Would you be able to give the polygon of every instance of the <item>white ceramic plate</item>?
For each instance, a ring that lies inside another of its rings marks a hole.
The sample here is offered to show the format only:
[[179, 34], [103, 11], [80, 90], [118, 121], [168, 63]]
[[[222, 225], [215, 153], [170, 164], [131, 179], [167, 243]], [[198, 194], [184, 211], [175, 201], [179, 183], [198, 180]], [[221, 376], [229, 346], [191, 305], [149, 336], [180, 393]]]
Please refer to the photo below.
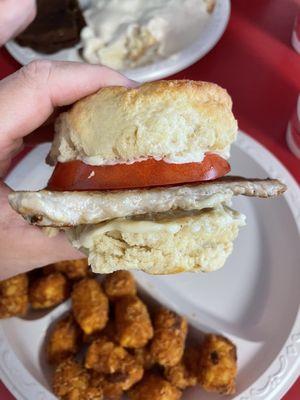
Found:
[[[152, 297], [187, 317], [195, 333], [216, 331], [229, 337], [237, 344], [239, 370], [235, 400], [271, 400], [280, 399], [300, 373], [300, 317], [299, 313], [300, 253], [299, 239], [300, 223], [300, 189], [286, 169], [263, 146], [241, 132], [237, 142], [233, 147], [231, 162], [233, 173], [251, 177], [275, 177], [283, 180], [289, 188], [283, 197], [269, 201], [239, 197], [234, 205], [247, 216], [247, 226], [242, 228], [233, 252], [222, 270], [208, 274], [183, 274], [171, 276], [149, 276], [143, 273], [135, 273], [141, 287]], [[64, 312], [70, 306], [66, 302], [42, 318], [33, 321], [14, 318], [0, 321], [0, 377], [18, 400], [49, 400], [54, 398], [49, 389], [49, 373], [41, 356], [44, 337], [49, 324]], [[52, 169], [43, 163], [49, 146], [44, 144], [37, 147], [23, 159], [8, 177], [7, 182], [15, 189], [37, 189], [43, 186]], [[198, 389], [185, 391], [184, 400], [208, 400], [221, 399], [216, 395], [209, 395]]]
[[[210, 51], [217, 43], [223, 34], [228, 22], [230, 14], [230, 0], [217, 0], [215, 8], [209, 19], [207, 24], [203, 29], [197, 40], [177, 53], [168, 58], [143, 67], [122, 71], [126, 76], [139, 82], [148, 81], [159, 79], [169, 76], [186, 68], [194, 63]], [[57, 52], [51, 55], [46, 55], [35, 51], [30, 48], [19, 46], [15, 41], [11, 41], [6, 44], [7, 51], [19, 62], [24, 65], [36, 59], [45, 59], [65, 61], [82, 61], [75, 47]], [[81, 0], [81, 3], [86, 3], [86, 0]]]

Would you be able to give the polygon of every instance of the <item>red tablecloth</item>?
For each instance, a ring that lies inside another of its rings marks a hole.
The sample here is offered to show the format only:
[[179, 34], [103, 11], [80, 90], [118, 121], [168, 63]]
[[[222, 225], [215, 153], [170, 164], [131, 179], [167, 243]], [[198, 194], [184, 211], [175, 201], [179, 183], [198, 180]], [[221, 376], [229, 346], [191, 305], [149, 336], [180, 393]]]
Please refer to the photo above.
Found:
[[[300, 162], [289, 150], [285, 141], [285, 135], [287, 123], [295, 107], [298, 94], [300, 93], [300, 56], [291, 48], [290, 41], [295, 16], [300, 9], [300, 0], [232, 0], [232, 14], [228, 28], [217, 46], [204, 58], [189, 68], [175, 75], [175, 78], [183, 78], [212, 81], [218, 83], [229, 91], [233, 99], [234, 111], [238, 119], [240, 128], [244, 130], [261, 142], [278, 157], [300, 183]], [[0, 52], [0, 79], [17, 70], [19, 66], [3, 48]], [[284, 400], [300, 400], [300, 378], [284, 398]], [[0, 383], [0, 400], [12, 400], [13, 396]], [[36, 141], [45, 136], [43, 131], [43, 135], [35, 135], [28, 140]]]

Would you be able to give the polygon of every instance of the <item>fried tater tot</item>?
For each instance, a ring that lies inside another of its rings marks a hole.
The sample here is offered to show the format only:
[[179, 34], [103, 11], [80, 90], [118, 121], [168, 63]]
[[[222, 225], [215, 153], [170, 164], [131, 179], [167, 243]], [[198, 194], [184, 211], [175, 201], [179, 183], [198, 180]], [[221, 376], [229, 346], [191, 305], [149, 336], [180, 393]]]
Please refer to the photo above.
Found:
[[106, 376], [106, 380], [110, 383], [117, 384], [121, 389], [125, 391], [129, 389], [138, 382], [142, 379], [144, 371], [142, 366], [136, 362], [133, 356], [127, 354], [125, 358], [122, 360], [118, 369], [115, 373]]
[[103, 400], [103, 390], [99, 387], [100, 388], [93, 387], [89, 387], [86, 391], [83, 398], [80, 400]]
[[80, 400], [84, 399], [85, 394], [88, 389], [89, 385], [89, 375], [87, 371], [77, 362], [73, 358], [69, 358], [69, 359], [62, 361], [56, 368], [54, 372], [53, 381], [53, 389], [54, 393], [59, 399], [66, 400]]
[[234, 394], [236, 390], [235, 382], [237, 371], [237, 357], [236, 346], [228, 339], [220, 335], [207, 334], [201, 347], [201, 350], [199, 368], [199, 384], [207, 391], [212, 392], [216, 392], [220, 394]]
[[74, 317], [86, 335], [91, 335], [102, 330], [105, 326], [108, 320], [108, 315], [109, 307], [108, 300], [101, 287], [100, 283], [93, 279], [89, 278], [85, 278], [74, 285], [71, 297], [72, 299], [72, 305]]
[[57, 305], [63, 302], [69, 297], [70, 291], [69, 283], [64, 275], [60, 273], [56, 272], [39, 278], [32, 282], [29, 287], [29, 301], [33, 309], [40, 309], [49, 308]]
[[55, 326], [49, 337], [47, 345], [47, 355], [48, 361], [52, 364], [59, 363], [65, 359], [77, 353], [79, 345], [81, 333], [79, 327], [75, 321], [73, 316], [70, 314], [64, 318], [58, 321]]
[[153, 357], [156, 362], [165, 367], [169, 367], [178, 364], [182, 357], [184, 352], [186, 335], [187, 335], [187, 321], [182, 317], [167, 309], [161, 308], [156, 314], [154, 320], [154, 336], [152, 341], [150, 350]]
[[91, 385], [102, 390], [104, 397], [105, 400], [120, 400], [123, 394], [123, 390], [120, 384], [116, 382], [110, 381], [106, 378], [109, 375], [105, 376], [96, 372], [92, 372]]
[[120, 364], [127, 354], [126, 350], [119, 346], [114, 343], [104, 336], [99, 338], [92, 342], [87, 351], [85, 359], [85, 367], [88, 369], [92, 369], [98, 372], [110, 374], [115, 372], [120, 368]]
[[192, 347], [190, 347], [185, 350], [183, 357], [180, 362], [176, 365], [171, 367], [166, 367], [164, 373], [166, 379], [172, 384], [178, 388], [182, 390], [188, 387], [195, 386], [197, 383], [198, 366], [199, 358], [199, 349]]
[[143, 366], [144, 370], [148, 370], [152, 368], [155, 364], [155, 360], [154, 360], [152, 355], [150, 351], [150, 347], [148, 346], [145, 347], [136, 349], [133, 350], [133, 354], [137, 362], [141, 364]]
[[104, 289], [107, 296], [112, 301], [121, 297], [126, 296], [132, 296], [136, 295], [137, 288], [133, 277], [131, 273], [127, 271], [121, 271], [117, 271], [107, 275], [104, 281]]
[[179, 400], [182, 395], [181, 391], [174, 386], [170, 383], [161, 377], [155, 374], [151, 373], [146, 375], [139, 383], [129, 390], [128, 395], [131, 400]]
[[64, 261], [58, 262], [52, 265], [57, 272], [60, 272], [67, 276], [68, 279], [73, 280], [77, 280], [82, 279], [88, 276], [89, 272], [89, 267], [87, 259], [86, 258], [84, 259], [72, 260], [68, 261]]
[[110, 319], [102, 330], [90, 335], [84, 334], [83, 337], [83, 342], [89, 344], [100, 337], [100, 336], [104, 336], [106, 337], [113, 342], [116, 342], [116, 330], [114, 321], [111, 319]]
[[28, 288], [28, 278], [26, 274], [20, 274], [5, 280], [1, 281], [0, 282], [0, 289], [1, 297], [5, 297], [16, 296], [20, 294], [27, 294]]
[[26, 274], [20, 274], [14, 277], [1, 281], [0, 282], [0, 319], [15, 316], [23, 316], [27, 313], [29, 303], [28, 300], [28, 278]]
[[119, 384], [123, 391], [128, 389], [142, 378], [143, 374], [143, 369], [142, 365], [138, 363], [134, 357], [121, 347], [110, 341], [106, 337], [101, 337], [93, 342], [88, 349], [85, 360], [85, 367], [88, 369], [93, 369], [95, 372], [109, 374], [105, 377], [110, 383]]
[[0, 298], [0, 319], [8, 318], [17, 316], [20, 317], [25, 316], [27, 312], [29, 304], [28, 299], [28, 295], [22, 295], [14, 297], [14, 296]]
[[120, 344], [124, 347], [133, 348], [137, 348], [144, 347], [153, 336], [153, 329], [149, 314], [146, 305], [136, 296], [126, 296], [117, 300], [115, 304], [115, 321], [118, 339]]

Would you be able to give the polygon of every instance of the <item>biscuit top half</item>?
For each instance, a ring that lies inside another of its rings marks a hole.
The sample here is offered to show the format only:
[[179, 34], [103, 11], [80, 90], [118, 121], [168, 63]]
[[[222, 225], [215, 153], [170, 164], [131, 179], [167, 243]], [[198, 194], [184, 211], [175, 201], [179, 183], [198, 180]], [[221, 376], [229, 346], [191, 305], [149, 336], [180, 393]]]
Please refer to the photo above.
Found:
[[48, 159], [50, 164], [75, 160], [79, 160], [91, 165], [112, 165], [120, 163], [131, 163], [151, 158], [171, 163], [201, 162], [207, 152], [219, 154], [224, 158], [228, 158], [231, 143], [236, 139], [237, 131], [237, 123], [232, 112], [232, 101], [227, 91], [215, 84], [205, 82], [186, 80], [171, 80], [146, 83], [136, 88], [114, 87], [101, 88], [98, 92], [79, 101], [67, 112], [61, 114], [56, 123], [56, 135]]

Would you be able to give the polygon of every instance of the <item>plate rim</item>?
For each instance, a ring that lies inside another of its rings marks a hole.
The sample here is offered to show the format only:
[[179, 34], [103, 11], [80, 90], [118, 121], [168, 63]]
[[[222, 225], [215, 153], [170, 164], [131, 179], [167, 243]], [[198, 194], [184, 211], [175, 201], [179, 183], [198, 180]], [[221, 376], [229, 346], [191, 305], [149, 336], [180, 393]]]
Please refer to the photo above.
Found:
[[[209, 41], [202, 42], [201, 37], [180, 51], [167, 58], [142, 67], [118, 71], [129, 78], [144, 82], [165, 78], [181, 71], [187, 68], [204, 57], [219, 41], [223, 35], [227, 27], [230, 18], [231, 10], [231, 0], [216, 0], [217, 13], [214, 17], [217, 23], [213, 24], [214, 29], [210, 28], [212, 34]], [[4, 45], [9, 54], [22, 65], [25, 65], [31, 61], [41, 58], [44, 59], [51, 59], [51, 55], [43, 54], [34, 51], [35, 57], [31, 59], [26, 58], [26, 62], [19, 52], [21, 47], [13, 40], [11, 40]], [[174, 57], [177, 57], [181, 61], [177, 63], [172, 62]]]
[[[249, 400], [257, 398], [262, 398], [266, 400], [278, 399], [287, 392], [290, 387], [298, 377], [300, 365], [300, 312], [299, 308], [292, 328], [282, 348], [272, 362], [259, 378], [242, 393], [234, 397], [234, 400]], [[55, 400], [54, 395], [41, 385], [28, 371], [17, 357], [7, 340], [0, 323], [0, 378], [5, 385], [18, 400], [30, 400], [34, 398], [37, 400]], [[268, 149], [251, 137], [242, 131], [240, 131], [236, 143], [237, 147], [244, 151], [261, 166], [270, 176], [283, 180], [288, 186], [288, 190], [284, 195], [293, 216], [300, 235], [300, 188], [295, 179], [287, 169]], [[7, 372], [4, 366], [8, 361], [16, 373]], [[28, 395], [23, 394], [24, 388], [34, 390]]]

